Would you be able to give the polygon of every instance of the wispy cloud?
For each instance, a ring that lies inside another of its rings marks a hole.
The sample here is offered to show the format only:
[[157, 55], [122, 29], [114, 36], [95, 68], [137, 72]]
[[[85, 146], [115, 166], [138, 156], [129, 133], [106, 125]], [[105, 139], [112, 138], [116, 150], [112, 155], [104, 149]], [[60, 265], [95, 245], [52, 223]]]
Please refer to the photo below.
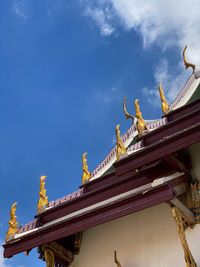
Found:
[[[157, 0], [152, 1], [146, 0], [141, 1], [137, 0], [82, 0], [82, 2], [89, 11], [87, 15], [94, 18], [101, 29], [101, 25], [112, 25], [113, 30], [108, 31], [109, 35], [117, 31], [118, 25], [121, 24], [125, 31], [133, 30], [141, 35], [143, 42], [143, 49], [147, 49], [152, 46], [155, 45], [163, 51], [172, 48], [178, 48], [181, 52], [186, 43], [189, 48], [187, 52], [187, 56], [189, 60], [196, 64], [200, 64], [200, 26], [200, 18], [199, 14], [200, 10], [200, 1], [198, 0], [191, 1], [185, 0], [177, 0], [175, 5], [173, 1], [165, 0], [161, 1]], [[159, 103], [157, 86], [159, 82], [163, 82], [164, 87], [167, 97], [170, 101], [175, 97], [177, 93], [183, 85], [187, 74], [179, 61], [174, 68], [169, 68], [169, 63], [167, 59], [162, 59], [154, 71], [155, 85], [151, 88], [147, 87], [142, 89], [143, 94], [146, 96], [149, 102], [156, 105]], [[101, 17], [101, 24], [98, 19], [98, 16]]]
[[121, 99], [122, 94], [122, 90], [121, 90], [117, 87], [114, 86], [109, 89], [105, 91], [100, 90], [96, 90], [94, 95], [95, 101], [101, 102], [104, 106], [104, 104], [109, 104], [113, 102], [114, 100], [115, 102], [117, 98]]
[[[116, 28], [120, 21], [125, 30], [133, 29], [141, 34], [143, 41], [143, 47], [147, 48], [153, 44], [158, 44], [162, 49], [166, 49], [172, 46], [177, 47], [182, 49], [187, 42], [190, 49], [190, 58], [197, 63], [200, 63], [200, 48], [199, 44], [200, 40], [200, 18], [199, 14], [200, 10], [200, 1], [198, 0], [191, 1], [185, 0], [177, 0], [175, 5], [173, 1], [164, 0], [162, 1], [157, 0], [151, 1], [146, 0], [142, 1], [138, 0], [81, 0], [85, 3], [85, 7], [92, 11], [88, 13], [98, 20], [99, 25], [108, 23], [108, 25], [111, 25]], [[101, 17], [100, 22], [99, 21], [99, 17]], [[114, 31], [110, 31], [111, 34]]]
[[143, 96], [144, 95], [147, 99], [147, 101], [151, 104], [156, 105], [154, 106], [160, 105], [160, 101], [158, 91], [158, 86], [161, 82], [162, 83], [165, 93], [166, 96], [170, 103], [174, 99], [179, 91], [183, 86], [187, 79], [188, 75], [188, 74], [183, 68], [182, 64], [178, 64], [175, 68], [170, 68], [169, 63], [167, 59], [162, 59], [157, 66], [154, 72], [154, 74], [155, 86], [152, 88], [146, 87], [142, 89]]
[[91, 4], [91, 2], [87, 1], [87, 5], [85, 5], [84, 12], [85, 16], [89, 17], [95, 24], [100, 30], [101, 35], [104, 36], [108, 36], [114, 33], [115, 29], [112, 24], [111, 21], [111, 16], [112, 12], [110, 12], [109, 7], [102, 8], [101, 6], [98, 8]]
[[26, 19], [30, 16], [28, 14], [28, 9], [27, 2], [23, 0], [14, 0], [12, 3], [12, 10], [15, 15], [19, 18]]

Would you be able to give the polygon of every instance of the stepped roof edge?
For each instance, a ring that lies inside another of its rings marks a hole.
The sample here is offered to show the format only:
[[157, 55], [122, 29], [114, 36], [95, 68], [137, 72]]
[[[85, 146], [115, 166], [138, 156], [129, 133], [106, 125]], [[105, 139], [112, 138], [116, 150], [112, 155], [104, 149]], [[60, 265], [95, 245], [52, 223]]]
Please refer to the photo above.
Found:
[[[199, 69], [193, 73], [189, 78], [174, 100], [170, 106], [170, 110], [175, 110], [186, 104], [190, 99], [196, 90], [198, 86], [200, 83], [200, 69]], [[94, 170], [91, 174], [91, 180], [97, 179], [98, 178], [105, 174], [112, 166], [116, 161], [116, 145], [109, 153], [105, 158]], [[130, 146], [134, 138], [138, 137], [138, 133], [135, 124], [133, 124], [125, 133], [122, 137], [123, 142], [125, 146], [128, 150], [127, 152], [128, 154], [129, 155], [137, 151], [142, 148], [142, 141], [140, 141]], [[146, 124], [150, 132], [166, 124], [167, 122], [166, 117], [164, 117], [160, 119], [150, 120], [145, 120]]]

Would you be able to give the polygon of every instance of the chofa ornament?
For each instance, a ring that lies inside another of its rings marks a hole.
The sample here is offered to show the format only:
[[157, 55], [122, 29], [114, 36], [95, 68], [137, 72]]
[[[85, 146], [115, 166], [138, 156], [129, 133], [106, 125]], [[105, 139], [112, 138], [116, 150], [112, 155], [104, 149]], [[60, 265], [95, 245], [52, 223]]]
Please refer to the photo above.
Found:
[[6, 234], [6, 242], [8, 242], [12, 239], [14, 238], [15, 234], [16, 234], [20, 231], [18, 231], [18, 226], [16, 214], [16, 210], [17, 202], [15, 202], [12, 206], [10, 212], [9, 228]]
[[44, 211], [45, 211], [46, 207], [47, 207], [49, 202], [48, 203], [48, 199], [45, 187], [45, 181], [47, 177], [48, 176], [41, 176], [40, 179], [40, 186], [39, 199], [37, 209], [38, 207], [38, 214]]
[[91, 177], [91, 172], [90, 174], [87, 162], [87, 152], [85, 152], [84, 154], [83, 152], [82, 161], [82, 184], [84, 184], [88, 181], [89, 181]]
[[127, 151], [123, 143], [120, 133], [120, 125], [118, 125], [120, 124], [116, 125], [116, 130], [115, 128], [116, 134], [116, 156], [117, 160], [118, 160], [127, 153]]

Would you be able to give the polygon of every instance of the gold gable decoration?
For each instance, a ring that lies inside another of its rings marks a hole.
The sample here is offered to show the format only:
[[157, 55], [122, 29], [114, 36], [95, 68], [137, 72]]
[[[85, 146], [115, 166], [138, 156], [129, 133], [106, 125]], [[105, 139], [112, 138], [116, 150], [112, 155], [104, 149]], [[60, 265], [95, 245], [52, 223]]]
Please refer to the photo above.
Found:
[[47, 177], [48, 176], [41, 176], [40, 179], [40, 186], [39, 199], [37, 207], [38, 211], [38, 214], [40, 214], [40, 213], [45, 211], [47, 206], [49, 205], [47, 204], [49, 204], [47, 195], [45, 187], [45, 181]]
[[116, 130], [116, 157], [118, 161], [121, 157], [122, 157], [127, 154], [127, 151], [123, 143], [120, 133], [120, 126], [119, 123], [116, 127], [115, 132]]
[[162, 110], [164, 114], [168, 114], [170, 111], [169, 105], [164, 94], [163, 88], [161, 82], [158, 87], [160, 96]]
[[186, 239], [185, 230], [186, 229], [185, 225], [183, 221], [182, 215], [180, 211], [177, 207], [173, 206], [172, 209], [172, 214], [176, 224], [178, 233], [180, 238], [181, 244], [184, 252], [184, 256], [186, 264], [186, 267], [197, 267], [197, 265], [194, 259], [190, 250]]
[[17, 219], [16, 214], [16, 210], [17, 202], [15, 202], [12, 206], [10, 212], [9, 228], [6, 234], [6, 242], [8, 242], [14, 238], [15, 234], [17, 234], [19, 232], [18, 227]]
[[186, 69], [191, 68], [192, 68], [193, 72], [194, 73], [196, 66], [196, 65], [187, 61], [186, 57], [185, 53], [186, 55], [187, 46], [187, 44], [183, 50], [183, 62]]
[[88, 181], [89, 181], [91, 177], [91, 172], [90, 174], [87, 162], [87, 152], [85, 152], [84, 154], [83, 152], [82, 161], [82, 184], [84, 184]]
[[123, 105], [123, 109], [125, 116], [126, 120], [131, 119], [132, 120], [132, 124], [134, 124], [135, 118], [135, 116], [130, 114], [127, 110], [126, 105], [126, 97], [124, 97]]
[[139, 101], [137, 98], [135, 101], [135, 106], [136, 116], [137, 120], [136, 125], [138, 132], [138, 133], [141, 138], [144, 134], [148, 133], [148, 129], [146, 124], [142, 116], [142, 114], [140, 110]]

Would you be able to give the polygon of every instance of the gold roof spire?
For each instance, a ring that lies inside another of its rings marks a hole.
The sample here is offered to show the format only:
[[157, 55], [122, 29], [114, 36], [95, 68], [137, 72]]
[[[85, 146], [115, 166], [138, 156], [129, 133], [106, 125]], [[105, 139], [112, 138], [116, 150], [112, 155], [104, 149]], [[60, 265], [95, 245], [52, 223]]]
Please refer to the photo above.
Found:
[[9, 228], [6, 234], [6, 242], [7, 242], [13, 238], [14, 238], [15, 234], [19, 233], [18, 232], [18, 226], [16, 214], [16, 210], [17, 202], [15, 202], [12, 206], [10, 212]]
[[163, 88], [161, 82], [158, 87], [161, 101], [161, 105], [163, 113], [165, 114], [169, 113], [170, 109], [168, 103], [164, 94]]
[[131, 113], [128, 113], [126, 106], [126, 97], [124, 97], [123, 105], [123, 109], [126, 119], [126, 120], [131, 119], [132, 120], [132, 124], [134, 124], [135, 118], [135, 116], [130, 114]]
[[91, 172], [90, 174], [89, 169], [87, 163], [87, 152], [85, 152], [84, 154], [83, 152], [82, 161], [82, 172], [83, 170], [82, 177], [82, 184], [84, 184], [88, 181], [89, 181], [91, 177]]
[[38, 214], [44, 211], [45, 211], [46, 208], [49, 202], [48, 203], [48, 198], [46, 192], [45, 185], [45, 181], [47, 177], [48, 176], [41, 176], [40, 179], [40, 186], [39, 199], [37, 207], [38, 211]]
[[144, 134], [148, 132], [148, 129], [144, 120], [142, 116], [142, 114], [140, 110], [139, 101], [137, 98], [135, 101], [135, 106], [136, 116], [137, 120], [136, 125], [138, 132], [138, 133], [140, 137], [144, 135]]
[[187, 45], [186, 45], [183, 51], [183, 61], [186, 69], [190, 67], [193, 69], [193, 74], [194, 72], [196, 67], [197, 66], [187, 61], [185, 53], [186, 53]]
[[127, 153], [127, 151], [123, 143], [122, 139], [120, 135], [120, 126], [119, 123], [116, 127], [115, 132], [116, 130], [116, 156], [118, 161], [121, 157]]

